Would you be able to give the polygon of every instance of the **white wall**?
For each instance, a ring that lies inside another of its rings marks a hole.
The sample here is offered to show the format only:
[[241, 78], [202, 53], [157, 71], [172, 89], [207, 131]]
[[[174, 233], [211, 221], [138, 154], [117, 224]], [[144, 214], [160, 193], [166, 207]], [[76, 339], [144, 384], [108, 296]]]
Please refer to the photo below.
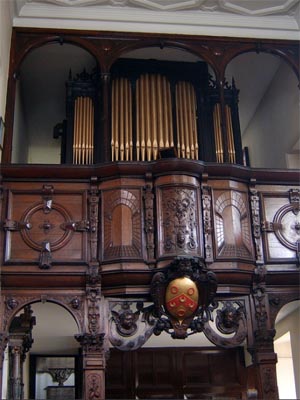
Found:
[[299, 100], [299, 96], [298, 81], [295, 74], [292, 70], [283, 60], [265, 94], [257, 108], [255, 113], [246, 130], [243, 136], [243, 146], [248, 146], [249, 150], [250, 162], [252, 167], [283, 168], [287, 168], [286, 153], [290, 153], [297, 142], [299, 138], [299, 109], [300, 105]]
[[0, 0], [0, 38], [1, 36], [0, 45], [0, 116], [4, 117], [6, 101], [7, 83], [8, 72], [9, 64], [9, 60], [10, 44], [11, 38], [12, 24], [11, 20], [9, 0]]
[[295, 381], [297, 399], [300, 399], [300, 345], [299, 341], [300, 333], [300, 308], [298, 307], [284, 318], [280, 322], [276, 324], [276, 335], [275, 339], [277, 339], [284, 335], [286, 332], [290, 332], [290, 340], [292, 352], [293, 365]]
[[[11, 9], [9, 4], [10, 0], [0, 0], [0, 57], [0, 117], [4, 119], [6, 103], [7, 82], [9, 65], [9, 58], [11, 37], [12, 27], [12, 22], [10, 11]], [[2, 150], [0, 146], [0, 160], [1, 162]]]

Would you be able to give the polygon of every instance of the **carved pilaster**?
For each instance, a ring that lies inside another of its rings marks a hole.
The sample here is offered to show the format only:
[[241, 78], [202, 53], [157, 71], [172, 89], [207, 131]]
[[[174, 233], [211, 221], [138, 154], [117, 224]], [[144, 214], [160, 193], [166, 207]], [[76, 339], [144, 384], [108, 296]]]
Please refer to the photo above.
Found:
[[251, 206], [252, 224], [253, 233], [255, 248], [256, 257], [256, 261], [259, 265], [263, 263], [262, 243], [261, 230], [260, 205], [260, 201], [258, 192], [255, 188], [255, 180], [253, 180], [251, 185], [250, 188], [250, 202]]
[[202, 190], [202, 195], [203, 217], [204, 230], [205, 248], [205, 261], [209, 263], [213, 261], [213, 244], [212, 237], [213, 225], [211, 213], [211, 189], [207, 183], [207, 175], [203, 177]]
[[97, 258], [97, 253], [98, 231], [98, 222], [99, 192], [97, 184], [97, 180], [96, 176], [91, 178], [91, 183], [88, 200], [89, 208], [88, 212], [89, 214], [89, 218], [90, 224], [89, 222], [90, 234], [89, 236], [90, 240], [90, 260], [94, 263]]
[[155, 256], [154, 252], [155, 248], [154, 241], [154, 199], [152, 179], [152, 175], [150, 174], [146, 176], [146, 185], [144, 190], [144, 194], [145, 220], [145, 226], [147, 249], [148, 257], [148, 261], [151, 262], [153, 261]]

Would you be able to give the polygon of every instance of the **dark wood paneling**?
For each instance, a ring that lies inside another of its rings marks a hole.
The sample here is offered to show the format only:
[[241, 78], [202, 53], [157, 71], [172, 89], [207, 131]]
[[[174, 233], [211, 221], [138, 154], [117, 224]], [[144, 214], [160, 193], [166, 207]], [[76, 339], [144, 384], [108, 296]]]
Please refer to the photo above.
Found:
[[246, 369], [244, 365], [243, 352], [241, 348], [226, 350], [207, 348], [200, 349], [192, 348], [149, 348], [131, 352], [123, 353], [112, 348], [107, 366], [106, 381], [106, 399], [121, 398], [168, 399], [179, 399], [187, 398], [208, 399], [217, 396], [227, 398], [232, 397], [240, 400], [246, 391]]

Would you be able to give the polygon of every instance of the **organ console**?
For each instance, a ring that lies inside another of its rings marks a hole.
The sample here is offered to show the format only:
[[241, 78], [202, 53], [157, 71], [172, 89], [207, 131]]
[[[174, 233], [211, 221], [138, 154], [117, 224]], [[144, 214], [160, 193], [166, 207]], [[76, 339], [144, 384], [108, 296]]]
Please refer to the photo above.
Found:
[[[222, 103], [219, 89], [209, 74], [207, 64], [203, 62], [192, 63], [151, 60], [121, 59], [111, 68], [110, 81], [110, 98], [101, 98], [101, 78], [99, 72], [94, 71], [90, 74], [84, 71], [73, 78], [70, 72], [67, 84], [67, 111], [65, 129], [60, 123], [55, 129], [57, 138], [59, 126], [62, 137], [62, 162], [87, 165], [102, 161], [150, 161], [158, 159], [163, 150], [175, 149], [178, 158], [219, 162], [242, 163], [242, 153], [238, 109], [238, 92], [233, 81], [231, 87], [226, 83]], [[108, 102], [110, 113], [110, 132], [105, 132], [101, 126], [101, 102]], [[104, 160], [100, 148], [104, 134], [109, 136], [110, 154]]]

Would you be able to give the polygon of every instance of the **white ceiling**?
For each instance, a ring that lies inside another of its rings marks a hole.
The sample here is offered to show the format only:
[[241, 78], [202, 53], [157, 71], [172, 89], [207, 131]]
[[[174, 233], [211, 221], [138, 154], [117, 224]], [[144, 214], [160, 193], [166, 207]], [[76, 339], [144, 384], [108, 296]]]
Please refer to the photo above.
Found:
[[300, 0], [6, 0], [10, 4], [14, 26], [21, 26], [80, 29], [167, 33], [176, 33], [200, 35], [249, 37], [287, 39], [300, 39], [299, 23], [300, 19]]

